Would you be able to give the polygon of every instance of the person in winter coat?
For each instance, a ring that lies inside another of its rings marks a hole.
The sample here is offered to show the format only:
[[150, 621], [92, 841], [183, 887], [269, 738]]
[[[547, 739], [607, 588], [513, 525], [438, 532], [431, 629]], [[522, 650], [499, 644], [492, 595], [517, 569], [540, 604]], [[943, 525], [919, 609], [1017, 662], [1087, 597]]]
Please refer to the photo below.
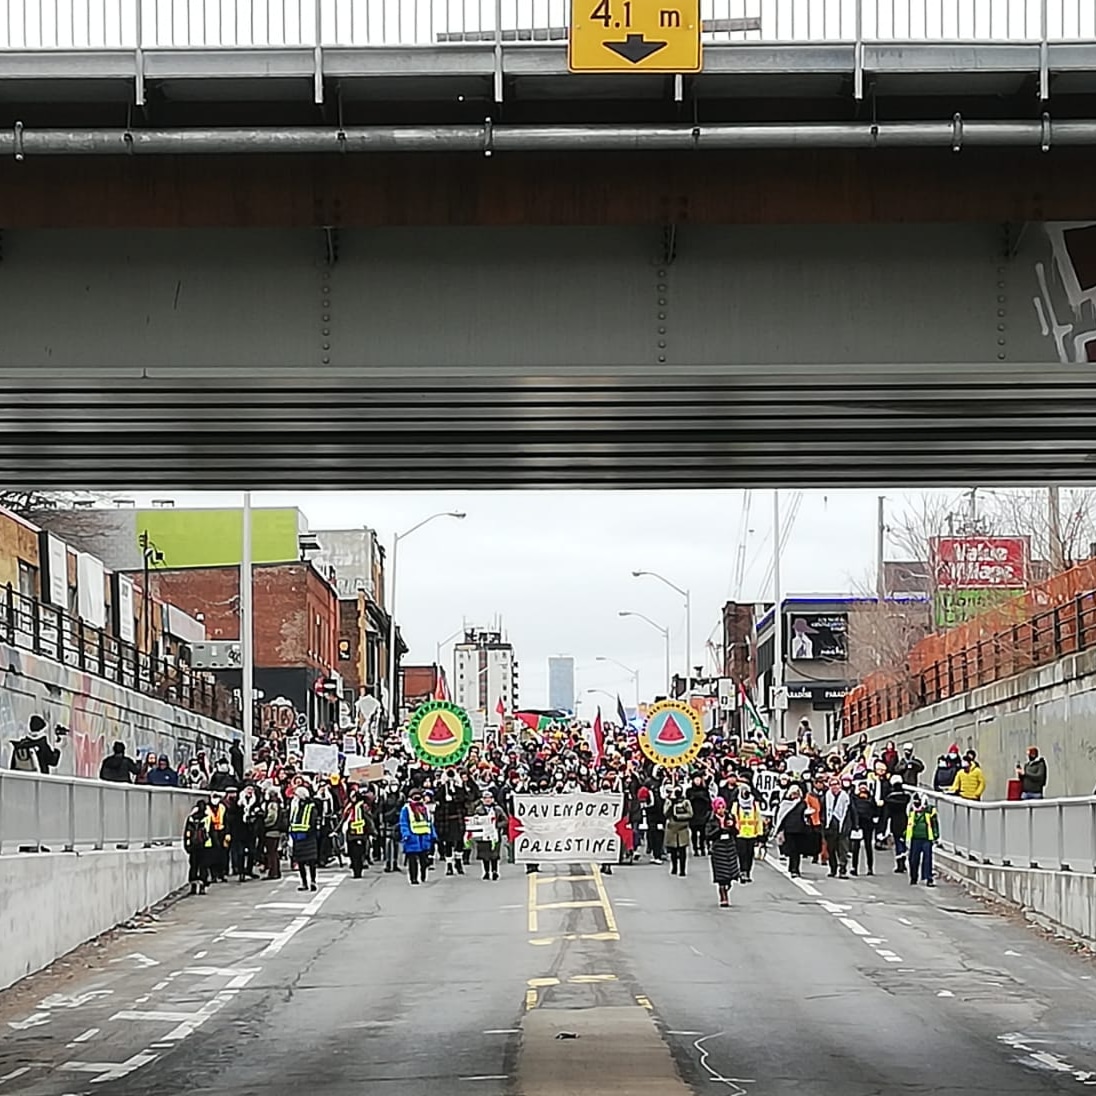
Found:
[[981, 800], [986, 786], [984, 775], [976, 760], [964, 759], [952, 785], [948, 790], [953, 794], [957, 794], [961, 798], [973, 801]]
[[739, 876], [739, 867], [734, 820], [723, 797], [717, 797], [712, 801], [713, 813], [706, 827], [713, 881], [718, 888], [720, 908], [726, 908], [730, 906], [729, 895], [731, 887]]
[[482, 828], [481, 833], [473, 840], [476, 859], [483, 865], [483, 880], [498, 880], [500, 856], [503, 838], [507, 827], [507, 816], [503, 808], [496, 803], [494, 794], [489, 788], [483, 791], [480, 803], [469, 817], [475, 819]]
[[400, 817], [405, 798], [400, 793], [398, 784], [391, 781], [379, 803], [380, 822], [384, 839], [385, 872], [389, 873], [399, 871], [399, 858], [401, 837], [400, 828]]
[[425, 882], [427, 869], [427, 860], [436, 843], [436, 832], [424, 801], [422, 788], [413, 788], [410, 793], [408, 802], [401, 809], [399, 821], [401, 841], [407, 860], [411, 885], [418, 885], [421, 881]]
[[774, 825], [779, 846], [788, 859], [789, 874], [794, 878], [801, 877], [801, 863], [803, 855], [809, 855], [813, 842], [812, 825], [807, 813], [807, 807], [801, 788], [797, 785], [792, 785], [788, 790], [786, 797], [778, 806]]
[[114, 742], [112, 750], [112, 754], [103, 760], [100, 770], [100, 779], [108, 782], [127, 783], [131, 784], [135, 782], [139, 772], [139, 767], [135, 761], [126, 755], [126, 745], [121, 742]]
[[1038, 747], [1032, 746], [1028, 750], [1028, 761], [1023, 767], [1017, 766], [1017, 777], [1021, 782], [1021, 800], [1042, 799], [1048, 775], [1046, 760], [1039, 755]]
[[464, 874], [463, 857], [462, 852], [465, 834], [465, 820], [471, 805], [461, 777], [454, 768], [447, 768], [439, 785], [435, 789], [435, 804], [434, 823], [440, 858], [446, 861], [446, 875]]
[[47, 774], [60, 763], [61, 755], [60, 750], [51, 746], [45, 734], [46, 720], [38, 714], [30, 716], [28, 733], [21, 739], [13, 743], [11, 763], [11, 768], [16, 771], [35, 772]]
[[853, 826], [851, 799], [840, 779], [834, 778], [831, 782], [825, 798], [824, 811], [824, 828], [828, 859], [830, 877], [846, 878], [850, 849], [850, 837]]
[[936, 809], [931, 802], [926, 802], [920, 794], [915, 794], [912, 799], [912, 810], [909, 815], [907, 824], [906, 837], [909, 853], [910, 885], [917, 885], [919, 869], [923, 883], [930, 887], [934, 887], [933, 870], [933, 848], [939, 837], [939, 823]]
[[160, 755], [154, 767], [148, 770], [146, 779], [147, 785], [162, 787], [179, 787], [179, 775], [170, 765], [167, 755]]
[[644, 817], [647, 829], [647, 843], [651, 861], [656, 864], [664, 864], [666, 814], [664, 801], [658, 791], [645, 786], [640, 789], [640, 795], [647, 794], [644, 800]]
[[691, 836], [690, 828], [693, 818], [693, 807], [691, 801], [686, 796], [684, 786], [676, 785], [672, 790], [669, 802], [666, 808], [666, 834], [665, 841], [671, 861], [671, 875], [685, 876], [687, 859]]
[[744, 784], [740, 786], [738, 798], [731, 808], [736, 831], [736, 849], [739, 862], [741, 882], [745, 884], [752, 883], [752, 869], [754, 862], [756, 846], [764, 834], [764, 821], [760, 807], [749, 785]]
[[690, 823], [693, 854], [699, 856], [705, 855], [707, 850], [706, 837], [706, 826], [711, 813], [711, 795], [703, 776], [696, 775], [685, 794], [692, 808], [692, 815]]
[[860, 782], [851, 801], [853, 827], [850, 834], [851, 854], [851, 875], [858, 875], [861, 849], [865, 852], [866, 875], [874, 875], [875, 833], [879, 822], [880, 808], [867, 782]]
[[901, 777], [896, 774], [891, 779], [891, 783], [884, 800], [884, 824], [889, 830], [894, 840], [894, 847], [896, 859], [895, 873], [904, 873], [906, 869], [907, 843], [906, 834], [910, 793], [905, 790]]
[[268, 880], [276, 880], [281, 878], [281, 846], [288, 829], [288, 815], [280, 790], [275, 786], [267, 791], [262, 814], [264, 859]]
[[356, 788], [343, 812], [341, 823], [345, 828], [348, 855], [353, 876], [356, 880], [362, 877], [364, 866], [371, 865], [369, 851], [374, 835], [375, 822], [364, 788]]
[[239, 787], [239, 782], [230, 769], [228, 758], [221, 758], [217, 762], [213, 773], [209, 781], [209, 790], [217, 792], [223, 792], [232, 787]]
[[913, 744], [904, 744], [901, 758], [895, 771], [903, 778], [903, 783], [909, 786], [916, 786], [925, 768], [924, 762], [915, 756]]
[[291, 859], [298, 869], [301, 880], [300, 891], [317, 890], [317, 868], [319, 857], [319, 840], [321, 821], [320, 807], [314, 800], [311, 788], [306, 784], [301, 784], [294, 791], [289, 813], [289, 832], [291, 844]]
[[962, 763], [957, 745], [953, 744], [945, 755], [941, 755], [938, 759], [937, 766], [933, 776], [933, 789], [939, 792], [949, 792], [954, 783], [957, 775], [961, 768]]
[[209, 804], [203, 799], [198, 801], [185, 822], [183, 837], [183, 846], [189, 857], [189, 882], [191, 895], [205, 894], [209, 881], [209, 873], [214, 850], [211, 832]]

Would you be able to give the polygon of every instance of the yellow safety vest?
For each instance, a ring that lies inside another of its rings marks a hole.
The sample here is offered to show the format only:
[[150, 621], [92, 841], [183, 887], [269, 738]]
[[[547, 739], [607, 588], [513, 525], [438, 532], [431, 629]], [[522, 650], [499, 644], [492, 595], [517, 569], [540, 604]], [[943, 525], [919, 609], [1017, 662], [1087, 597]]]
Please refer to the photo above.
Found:
[[314, 807], [313, 803], [309, 802], [305, 806], [303, 811], [298, 815], [297, 820], [291, 823], [290, 828], [290, 833], [307, 833], [311, 827], [311, 820]]
[[762, 831], [763, 823], [759, 810], [756, 806], [749, 812], [743, 811], [741, 807], [736, 805], [734, 813], [739, 836], [746, 839], [759, 837]]
[[425, 835], [430, 833], [430, 823], [429, 818], [425, 814], [419, 815], [408, 807], [409, 823], [409, 827], [412, 833], [418, 835]]
[[355, 805], [350, 819], [349, 828], [351, 834], [360, 836], [364, 834], [366, 823], [363, 805]]

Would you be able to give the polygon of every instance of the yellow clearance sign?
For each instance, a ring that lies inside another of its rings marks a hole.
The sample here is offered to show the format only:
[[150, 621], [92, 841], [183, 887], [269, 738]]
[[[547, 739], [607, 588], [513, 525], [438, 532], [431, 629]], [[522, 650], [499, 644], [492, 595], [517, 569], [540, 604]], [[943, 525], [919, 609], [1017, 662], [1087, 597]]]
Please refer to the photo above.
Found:
[[571, 17], [568, 58], [569, 70], [573, 72], [600, 72], [641, 71], [651, 73], [680, 73], [699, 72], [702, 66], [700, 0], [571, 0]]

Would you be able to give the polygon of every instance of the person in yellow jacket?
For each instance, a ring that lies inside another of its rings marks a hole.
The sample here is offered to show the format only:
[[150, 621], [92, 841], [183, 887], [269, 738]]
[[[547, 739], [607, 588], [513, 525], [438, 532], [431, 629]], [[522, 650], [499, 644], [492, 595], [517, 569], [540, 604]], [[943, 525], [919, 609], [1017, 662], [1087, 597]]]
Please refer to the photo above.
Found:
[[986, 784], [984, 775], [976, 760], [965, 758], [949, 791], [964, 799], [971, 800], [980, 800], [985, 791]]
[[742, 785], [739, 790], [737, 801], [733, 804], [731, 811], [737, 831], [736, 843], [740, 870], [740, 883], [752, 883], [752, 869], [755, 857], [755, 846], [764, 834], [764, 820], [758, 803], [749, 785]]

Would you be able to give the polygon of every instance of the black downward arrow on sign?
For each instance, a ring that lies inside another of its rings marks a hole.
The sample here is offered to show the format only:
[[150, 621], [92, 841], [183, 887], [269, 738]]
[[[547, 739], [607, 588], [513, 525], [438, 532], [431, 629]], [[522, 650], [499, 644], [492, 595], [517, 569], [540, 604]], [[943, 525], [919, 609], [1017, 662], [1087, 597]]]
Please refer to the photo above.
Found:
[[602, 44], [607, 48], [633, 64], [637, 64], [663, 49], [669, 44], [665, 41], [656, 41], [646, 40], [642, 34], [627, 34], [625, 41], [606, 41]]

